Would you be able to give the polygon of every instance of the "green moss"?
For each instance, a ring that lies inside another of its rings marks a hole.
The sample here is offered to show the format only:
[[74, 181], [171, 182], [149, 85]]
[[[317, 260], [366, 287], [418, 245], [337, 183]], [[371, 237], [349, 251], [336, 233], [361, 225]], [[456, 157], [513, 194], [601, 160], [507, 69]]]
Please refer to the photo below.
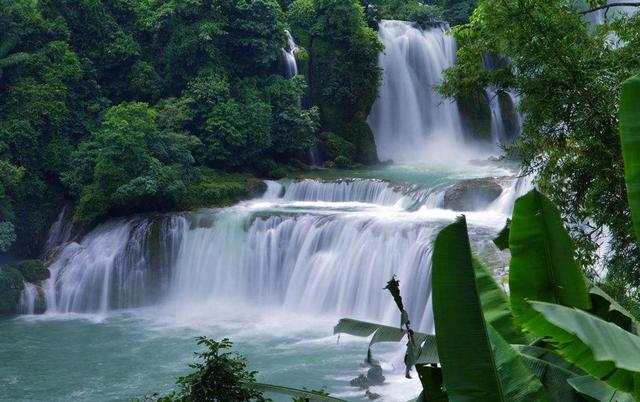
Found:
[[334, 161], [336, 167], [340, 168], [341, 169], [347, 169], [352, 167], [352, 161], [347, 158], [343, 156], [338, 156]]
[[342, 137], [330, 132], [324, 132], [319, 135], [322, 141], [320, 148], [324, 158], [327, 160], [334, 160], [339, 157], [342, 156], [350, 160], [354, 160], [356, 155], [356, 149], [355, 145]]
[[9, 267], [2, 267], [0, 270], [0, 316], [5, 315], [9, 315], [17, 313], [17, 309], [20, 299], [21, 293], [24, 288], [24, 279], [21, 273], [16, 269]]
[[359, 113], [354, 116], [354, 118], [345, 128], [345, 137], [354, 144], [357, 150], [355, 161], [364, 164], [373, 164], [378, 162], [377, 151], [373, 133], [366, 120], [366, 118], [363, 114]]
[[192, 209], [204, 207], [221, 207], [231, 205], [255, 195], [261, 191], [264, 184], [261, 180], [256, 179], [247, 174], [234, 174], [221, 172], [205, 168], [199, 169], [201, 176], [197, 183], [192, 185], [187, 188], [187, 193], [183, 202], [183, 209]]
[[461, 114], [463, 126], [466, 134], [471, 138], [478, 140], [491, 140], [491, 111], [488, 100], [483, 92], [479, 91], [475, 91], [458, 97], [457, 102], [458, 108]]
[[7, 268], [13, 269], [17, 271], [21, 274], [25, 281], [33, 283], [45, 280], [50, 277], [50, 273], [48, 269], [44, 267], [43, 262], [37, 259], [32, 260], [26, 260], [16, 263], [8, 265]]

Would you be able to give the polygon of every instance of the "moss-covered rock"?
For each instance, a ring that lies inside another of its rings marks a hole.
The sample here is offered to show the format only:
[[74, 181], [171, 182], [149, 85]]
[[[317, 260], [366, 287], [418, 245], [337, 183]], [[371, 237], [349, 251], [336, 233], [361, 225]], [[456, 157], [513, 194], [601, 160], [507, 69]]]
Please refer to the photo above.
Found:
[[481, 91], [474, 91], [476, 92], [466, 94], [457, 98], [457, 104], [461, 115], [463, 127], [466, 135], [470, 138], [481, 141], [487, 141], [491, 139], [491, 111], [489, 103], [485, 93]]
[[365, 114], [357, 113], [352, 121], [346, 125], [345, 130], [344, 137], [355, 145], [357, 152], [354, 161], [365, 164], [373, 164], [378, 162], [377, 151], [373, 132], [367, 122]]
[[347, 158], [346, 157], [341, 155], [336, 158], [335, 157], [334, 163], [337, 168], [343, 169], [347, 169], [352, 167], [352, 161]]
[[44, 267], [43, 262], [37, 258], [33, 260], [26, 260], [15, 263], [9, 265], [8, 268], [12, 268], [16, 270], [21, 274], [25, 281], [35, 283], [48, 279], [50, 277], [50, 273], [48, 269]]
[[444, 208], [459, 211], [473, 211], [485, 207], [500, 196], [502, 192], [502, 188], [498, 182], [492, 178], [483, 178], [477, 179], [463, 180], [450, 187], [445, 193], [444, 198]]
[[205, 168], [200, 168], [200, 172], [201, 176], [197, 182], [187, 188], [187, 193], [182, 204], [180, 209], [192, 209], [204, 207], [220, 207], [234, 204], [244, 199], [250, 198], [264, 191], [264, 183], [248, 174], [237, 174], [227, 173]]
[[22, 291], [24, 288], [24, 279], [21, 273], [17, 270], [13, 268], [5, 266], [6, 267], [0, 267], [0, 316], [5, 315], [11, 315], [17, 313], [19, 303]]
[[354, 160], [356, 153], [355, 145], [343, 138], [331, 132], [324, 132], [320, 134], [321, 141], [320, 148], [323, 159], [328, 160], [335, 160], [337, 157], [342, 156], [350, 160]]

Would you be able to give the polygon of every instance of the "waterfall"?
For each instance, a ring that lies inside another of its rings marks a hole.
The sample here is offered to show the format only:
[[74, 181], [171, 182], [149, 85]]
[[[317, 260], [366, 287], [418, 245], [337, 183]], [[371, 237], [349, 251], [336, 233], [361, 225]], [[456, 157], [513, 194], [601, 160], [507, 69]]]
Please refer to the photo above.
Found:
[[115, 220], [97, 227], [80, 242], [67, 244], [50, 267], [51, 277], [44, 285], [47, 313], [100, 313], [161, 303], [171, 304], [191, 311], [210, 299], [228, 303], [239, 300], [309, 312], [332, 313], [395, 323], [397, 312], [392, 300], [380, 292], [381, 286], [395, 273], [403, 283], [403, 295], [417, 325], [424, 330], [433, 331], [430, 310], [430, 257], [432, 241], [440, 224], [407, 220], [400, 222], [370, 215], [334, 215], [256, 216], [243, 206], [226, 209], [159, 217], [138, 217], [127, 220]]
[[286, 78], [292, 78], [298, 74], [298, 69], [295, 54], [297, 52], [298, 48], [292, 36], [288, 30], [285, 30], [287, 37], [288, 49], [281, 49], [282, 54], [284, 62], [284, 73]]
[[71, 240], [73, 229], [73, 223], [70, 214], [70, 208], [65, 205], [59, 214], [56, 220], [50, 228], [45, 246], [45, 252], [52, 249]]
[[378, 99], [375, 103], [369, 116], [369, 123], [374, 133], [379, 159], [408, 162], [415, 161], [455, 159], [460, 148], [464, 143], [462, 123], [456, 103], [445, 100], [437, 93], [436, 86], [443, 81], [443, 70], [455, 63], [456, 44], [454, 38], [446, 34], [448, 26], [444, 25], [424, 30], [414, 24], [407, 22], [385, 20], [379, 24], [379, 36], [386, 48], [379, 58], [379, 64], [383, 71], [382, 83]]
[[507, 216], [511, 216], [515, 202], [518, 198], [524, 195], [533, 189], [533, 177], [529, 175], [527, 176], [519, 176], [503, 182], [503, 193], [487, 208], [489, 210], [501, 212]]
[[40, 288], [32, 283], [24, 282], [24, 289], [21, 295], [19, 312], [22, 314], [37, 314], [37, 304], [40, 297]]
[[518, 94], [513, 91], [503, 91], [502, 95], [507, 97], [508, 103], [510, 106], [510, 110], [504, 110], [500, 97], [499, 92], [492, 88], [487, 88], [485, 91], [489, 100], [491, 115], [491, 129], [492, 141], [497, 144], [509, 144], [522, 132], [522, 118], [518, 110], [520, 99]]
[[49, 268], [52, 276], [42, 285], [45, 295], [47, 312], [94, 312], [104, 313], [112, 309], [117, 309], [154, 304], [159, 301], [169, 288], [170, 279], [166, 274], [171, 271], [172, 261], [171, 257], [175, 254], [175, 247], [179, 246], [180, 225], [184, 220], [179, 215], [163, 218], [137, 218], [129, 220], [114, 220], [99, 226], [84, 237], [79, 243], [73, 242], [66, 245], [55, 257]]
[[402, 210], [411, 211], [423, 206], [430, 208], [442, 208], [444, 195], [446, 187], [426, 188], [412, 184], [394, 184], [378, 179], [347, 179], [328, 181], [306, 179], [293, 182], [287, 187], [283, 197], [284, 201], [341, 202], [353, 202], [373, 204], [384, 206], [392, 206]]
[[400, 192], [396, 191], [390, 184], [381, 180], [369, 179], [363, 180], [342, 180], [330, 182], [324, 182], [317, 180], [305, 180], [297, 181], [289, 185], [284, 196], [284, 200], [295, 201], [313, 201], [336, 202], [359, 202], [376, 204], [381, 205], [395, 205], [403, 196]]

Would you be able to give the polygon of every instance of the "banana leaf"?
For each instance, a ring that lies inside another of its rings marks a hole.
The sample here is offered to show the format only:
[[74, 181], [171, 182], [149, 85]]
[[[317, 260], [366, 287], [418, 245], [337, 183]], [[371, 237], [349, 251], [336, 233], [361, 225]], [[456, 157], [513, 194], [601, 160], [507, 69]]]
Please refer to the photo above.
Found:
[[[371, 360], [371, 348], [374, 344], [384, 342], [400, 342], [405, 338], [406, 332], [398, 328], [380, 324], [345, 318], [342, 318], [334, 328], [334, 334], [338, 334], [342, 333], [360, 337], [368, 337], [373, 335], [370, 341], [367, 360]], [[417, 361], [424, 364], [431, 363], [439, 363], [436, 344], [435, 336], [419, 332], [414, 332], [414, 338], [417, 345], [421, 345], [421, 351]]]
[[476, 284], [465, 217], [462, 216], [454, 223], [444, 228], [437, 236], [433, 253], [432, 276], [432, 295], [438, 352], [441, 360], [445, 388], [450, 402], [465, 402], [470, 401], [485, 402], [547, 401], [542, 384], [525, 365], [517, 352], [491, 327], [485, 321]]
[[428, 365], [416, 365], [416, 369], [418, 373], [423, 389], [422, 400], [428, 402], [448, 402], [449, 400], [443, 386], [442, 367], [435, 367]]
[[550, 343], [555, 346], [558, 353], [567, 360], [594, 377], [603, 381], [615, 389], [629, 393], [640, 400], [640, 337], [634, 335], [613, 324], [580, 310], [558, 305], [540, 302], [530, 302], [532, 308], [523, 323], [524, 327], [535, 335], [543, 337]]
[[576, 368], [561, 357], [550, 350], [538, 347], [518, 345], [513, 347], [520, 352], [525, 363], [529, 368], [539, 379], [542, 383], [549, 397], [552, 402], [586, 402], [585, 398], [580, 395], [568, 382], [569, 379], [575, 378], [584, 375], [585, 373]]
[[473, 262], [476, 284], [479, 294], [483, 312], [486, 321], [496, 329], [504, 339], [513, 344], [524, 344], [530, 342], [522, 331], [514, 324], [513, 317], [509, 303], [508, 297], [504, 290], [497, 284], [492, 275], [477, 258], [473, 258]]
[[511, 226], [511, 220], [507, 219], [506, 223], [503, 229], [500, 231], [495, 239], [493, 239], [494, 244], [501, 250], [509, 249], [509, 237]]
[[624, 162], [625, 176], [627, 188], [628, 198], [637, 239], [640, 239], [640, 75], [636, 75], [625, 82], [622, 87], [619, 112], [620, 138]]
[[512, 345], [515, 349], [526, 357], [529, 357], [549, 363], [562, 369], [573, 373], [577, 376], [582, 376], [587, 374], [584, 371], [568, 361], [551, 349], [537, 346], [525, 345]]
[[278, 394], [301, 398], [305, 399], [309, 402], [347, 402], [345, 400], [323, 395], [316, 394], [310, 391], [268, 384], [258, 383], [252, 383], [247, 385], [253, 389], [261, 392]]
[[607, 321], [612, 322], [629, 332], [636, 333], [637, 335], [638, 324], [634, 316], [600, 288], [593, 285], [589, 291], [591, 299], [592, 305], [591, 313]]
[[549, 302], [588, 310], [591, 306], [585, 278], [575, 260], [573, 243], [563, 225], [557, 209], [545, 196], [536, 190], [532, 191], [517, 200], [515, 204], [509, 239], [511, 255], [509, 282], [511, 305], [517, 324], [529, 309], [528, 300]]
[[628, 394], [614, 389], [603, 382], [587, 375], [587, 376], [574, 377], [568, 380], [568, 382], [576, 391], [597, 401], [602, 402], [634, 402], [634, 399]]

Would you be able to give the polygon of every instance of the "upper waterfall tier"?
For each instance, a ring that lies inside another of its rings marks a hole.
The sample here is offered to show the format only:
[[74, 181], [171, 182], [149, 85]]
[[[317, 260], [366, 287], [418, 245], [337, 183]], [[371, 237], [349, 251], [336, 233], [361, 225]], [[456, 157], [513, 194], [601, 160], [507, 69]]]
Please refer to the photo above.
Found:
[[379, 64], [383, 71], [382, 84], [378, 98], [369, 116], [369, 123], [374, 133], [379, 157], [382, 160], [406, 161], [447, 160], [456, 154], [464, 142], [462, 121], [456, 103], [442, 98], [435, 88], [443, 81], [443, 70], [455, 63], [456, 44], [454, 37], [445, 34], [449, 27], [444, 25], [439, 27], [424, 30], [414, 24], [407, 22], [386, 20], [379, 24], [379, 36], [386, 48], [379, 58]]

